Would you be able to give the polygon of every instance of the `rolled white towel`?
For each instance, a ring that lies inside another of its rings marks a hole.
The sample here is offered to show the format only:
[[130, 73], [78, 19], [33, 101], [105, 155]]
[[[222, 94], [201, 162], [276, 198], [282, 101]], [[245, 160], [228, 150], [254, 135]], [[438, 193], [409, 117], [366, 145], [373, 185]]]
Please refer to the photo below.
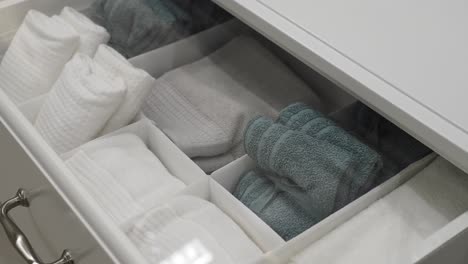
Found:
[[4, 90], [14, 103], [18, 104], [32, 98], [48, 92], [59, 76], [65, 64], [70, 59], [77, 49], [80, 41], [78, 33], [68, 24], [61, 18], [57, 16], [49, 17], [37, 11], [31, 10], [27, 14], [23, 22], [14, 37], [0, 65], [0, 88]]
[[250, 262], [261, 256], [262, 252], [258, 247], [243, 231], [238, 225], [216, 206], [209, 202], [193, 196], [180, 196], [167, 203], [154, 209], [146, 214], [127, 231], [129, 237], [148, 259], [152, 263], [177, 263], [176, 259], [186, 259], [188, 263], [233, 264]]
[[160, 202], [182, 190], [186, 185], [170, 173], [161, 162], [146, 146], [142, 140], [133, 134], [122, 134], [94, 140], [78, 148], [77, 152], [70, 158], [66, 162], [68, 166], [93, 197], [114, 220], [118, 225], [123, 226], [133, 218], [150, 209], [156, 202]]
[[108, 78], [103, 69], [87, 56], [82, 54], [76, 54], [66, 65], [62, 73], [45, 100], [44, 104], [40, 110], [35, 122], [35, 127], [47, 142], [51, 145], [53, 149], [59, 153], [63, 153], [77, 147], [82, 144], [96, 137], [107, 121], [117, 108], [124, 98], [126, 91], [125, 84], [121, 78]]
[[117, 110], [108, 121], [102, 132], [104, 134], [113, 131], [129, 124], [132, 119], [136, 116], [140, 109], [145, 98], [152, 87], [155, 86], [155, 79], [144, 70], [136, 68], [125, 58], [119, 53], [112, 48], [106, 45], [100, 45], [94, 58], [95, 62], [102, 66], [104, 68], [110, 73], [112, 78], [120, 76], [124, 79], [127, 87], [127, 93], [122, 103]]
[[77, 31], [80, 37], [80, 43], [77, 51], [92, 57], [94, 56], [99, 45], [107, 43], [110, 39], [110, 35], [105, 28], [96, 24], [90, 19], [76, 10], [70, 7], [66, 7], [60, 12], [60, 17], [64, 19], [68, 23]]

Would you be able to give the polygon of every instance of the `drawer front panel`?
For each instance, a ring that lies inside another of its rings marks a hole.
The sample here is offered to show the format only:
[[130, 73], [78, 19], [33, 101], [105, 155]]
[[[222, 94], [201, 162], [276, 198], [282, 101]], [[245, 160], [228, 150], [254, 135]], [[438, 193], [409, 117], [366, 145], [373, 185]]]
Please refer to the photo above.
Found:
[[[0, 200], [4, 201], [14, 196], [18, 189], [22, 188], [27, 191], [30, 202], [30, 208], [19, 207], [11, 212], [11, 216], [29, 239], [37, 254], [45, 261], [57, 260], [64, 249], [70, 249], [78, 264], [105, 263], [114, 263], [101, 248], [81, 222], [70, 209], [17, 142], [4, 125], [0, 123], [0, 166], [2, 173], [0, 180]], [[13, 249], [12, 245], [3, 247], [3, 245], [8, 243], [2, 230], [0, 253], [0, 257], [7, 256], [11, 257], [15, 255], [8, 252]]]

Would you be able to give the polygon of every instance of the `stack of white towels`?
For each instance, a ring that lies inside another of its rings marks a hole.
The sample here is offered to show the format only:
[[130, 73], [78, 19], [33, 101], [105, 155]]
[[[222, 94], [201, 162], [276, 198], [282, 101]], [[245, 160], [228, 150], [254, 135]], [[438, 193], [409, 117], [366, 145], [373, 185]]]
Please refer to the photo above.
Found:
[[115, 135], [109, 135], [92, 141], [64, 155], [69, 157], [66, 163], [80, 183], [84, 186], [88, 193], [129, 237], [151, 263], [179, 263], [175, 261], [181, 258], [191, 262], [186, 263], [212, 263], [227, 264], [248, 263], [260, 256], [262, 252], [257, 246], [234, 221], [212, 203], [193, 196], [176, 195], [185, 188], [186, 184], [171, 174], [156, 156], [147, 147], [141, 138], [131, 133], [123, 133]]
[[22, 104], [39, 96], [45, 96], [44, 102], [40, 109], [34, 122], [35, 127], [48, 143], [59, 153], [64, 153], [81, 145], [101, 134], [110, 132], [128, 124], [137, 114], [144, 98], [156, 81], [145, 71], [135, 68], [121, 55], [105, 44], [109, 39], [109, 34], [104, 28], [95, 24], [87, 17], [71, 8], [65, 7], [60, 15], [49, 17], [37, 11], [29, 11], [9, 47], [0, 65], [0, 88], [17, 104]]

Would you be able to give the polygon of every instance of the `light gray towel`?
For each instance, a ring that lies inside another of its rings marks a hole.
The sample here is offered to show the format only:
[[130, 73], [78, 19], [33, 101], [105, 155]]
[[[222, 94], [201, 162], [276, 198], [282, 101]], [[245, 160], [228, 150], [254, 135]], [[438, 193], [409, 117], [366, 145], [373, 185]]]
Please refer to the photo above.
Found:
[[[243, 139], [243, 132], [249, 120], [258, 115], [276, 117], [281, 109], [293, 102], [300, 100], [320, 109], [320, 103], [315, 93], [274, 55], [255, 40], [246, 36], [239, 36], [223, 47], [206, 58], [167, 73], [158, 80], [156, 86], [150, 93], [143, 107], [143, 112], [151, 119], [188, 155], [193, 158], [203, 158], [205, 164], [211, 156], [217, 159], [222, 155], [230, 152], [233, 147], [241, 143]], [[239, 151], [224, 161], [209, 169], [216, 169], [243, 155], [245, 151]]]

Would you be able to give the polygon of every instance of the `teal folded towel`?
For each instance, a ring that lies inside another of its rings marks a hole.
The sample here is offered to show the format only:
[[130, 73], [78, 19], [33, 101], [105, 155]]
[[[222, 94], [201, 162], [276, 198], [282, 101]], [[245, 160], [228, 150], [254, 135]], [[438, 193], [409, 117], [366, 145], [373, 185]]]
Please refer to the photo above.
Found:
[[287, 241], [303, 232], [319, 221], [302, 208], [288, 192], [284, 192], [258, 170], [254, 170], [248, 172], [241, 177], [233, 194], [238, 199], [255, 213], [267, 224], [284, 239]]
[[361, 195], [370, 189], [378, 174], [382, 168], [382, 160], [380, 154], [343, 129], [330, 119], [319, 112], [301, 103], [296, 103], [287, 107], [281, 111], [277, 122], [286, 126], [293, 130], [297, 130], [306, 134], [326, 141], [350, 153], [357, 164], [352, 174], [354, 174], [352, 184], [353, 182], [356, 186], [352, 188], [359, 188], [358, 195]]
[[111, 35], [109, 45], [127, 57], [132, 57], [175, 41], [183, 37], [178, 30], [176, 17], [162, 4], [153, 10], [147, 4], [144, 0], [97, 0], [92, 6], [88, 12], [91, 18], [97, 23], [105, 27]]
[[180, 7], [172, 0], [145, 0], [147, 4], [153, 11], [156, 15], [160, 15], [168, 16], [167, 19], [176, 20], [178, 25], [181, 27], [180, 30], [185, 30], [190, 31], [191, 27], [192, 19], [191, 15], [187, 11]]
[[[244, 146], [248, 155], [257, 162], [258, 166], [262, 169], [288, 179], [302, 188], [307, 195], [308, 204], [306, 210], [318, 219], [322, 219], [357, 198], [363, 185], [367, 184], [374, 177], [368, 172], [359, 171], [363, 166], [357, 162], [352, 153], [320, 138], [310, 136], [302, 132], [292, 130], [285, 126], [263, 117], [260, 117], [251, 121], [246, 130], [244, 138]], [[295, 196], [301, 196], [300, 192]]]

